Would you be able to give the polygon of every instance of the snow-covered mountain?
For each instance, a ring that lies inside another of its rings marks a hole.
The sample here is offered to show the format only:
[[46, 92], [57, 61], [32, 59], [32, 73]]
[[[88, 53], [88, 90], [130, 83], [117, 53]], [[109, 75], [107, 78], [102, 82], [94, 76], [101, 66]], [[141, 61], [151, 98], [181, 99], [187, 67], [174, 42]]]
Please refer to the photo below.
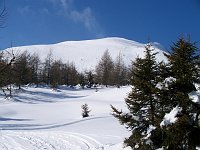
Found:
[[[121, 53], [121, 55], [122, 55], [126, 65], [130, 65], [131, 63], [137, 56], [142, 57], [144, 56], [144, 48], [145, 44], [143, 44], [133, 41], [122, 38], [117, 38], [115, 37], [111, 38], [107, 38], [91, 40], [77, 41], [68, 41], [55, 44], [47, 45], [38, 45], [24, 46], [11, 48], [14, 50], [14, 53], [20, 53], [27, 50], [29, 52], [33, 54], [34, 53], [38, 53], [38, 56], [39, 54], [41, 60], [44, 60], [51, 50], [55, 60], [61, 59], [64, 62], [74, 62], [79, 71], [89, 70], [94, 69], [94, 68], [98, 62], [105, 51], [106, 50], [108, 50], [113, 60]], [[164, 55], [163, 54], [163, 50], [161, 50], [161, 46], [155, 46], [159, 44], [153, 44], [154, 49], [155, 47], [155, 52], [158, 52], [157, 58], [158, 62], [166, 59]]]

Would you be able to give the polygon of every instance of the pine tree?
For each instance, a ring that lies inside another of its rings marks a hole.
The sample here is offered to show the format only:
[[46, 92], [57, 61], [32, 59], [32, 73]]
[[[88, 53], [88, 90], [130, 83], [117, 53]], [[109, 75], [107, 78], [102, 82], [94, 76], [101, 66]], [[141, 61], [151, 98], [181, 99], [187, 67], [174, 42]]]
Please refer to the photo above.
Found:
[[119, 120], [121, 124], [125, 124], [127, 128], [128, 128], [132, 131], [132, 135], [129, 138], [125, 139], [124, 143], [129, 146], [136, 149], [153, 149], [152, 144], [149, 138], [148, 132], [151, 128], [152, 130], [157, 126], [156, 117], [156, 99], [155, 94], [157, 82], [156, 80], [157, 74], [157, 64], [155, 58], [156, 53], [153, 53], [153, 49], [152, 49], [150, 44], [148, 44], [145, 48], [145, 54], [146, 54], [144, 59], [138, 58], [136, 60], [133, 64], [134, 65], [134, 69], [132, 73], [131, 86], [132, 84], [132, 91], [129, 93], [128, 98], [125, 99], [126, 104], [129, 111], [128, 113], [125, 113], [116, 109], [115, 107], [111, 106], [113, 111], [113, 115]]
[[83, 118], [88, 117], [89, 117], [89, 114], [91, 110], [89, 110], [88, 104], [85, 104], [81, 106], [82, 110], [82, 116]]
[[163, 132], [167, 133], [163, 144], [167, 149], [182, 150], [182, 149], [187, 150], [195, 150], [196, 146], [200, 144], [200, 134], [196, 134], [200, 132], [199, 119], [200, 105], [196, 103], [192, 102], [192, 101], [189, 97], [189, 93], [196, 90], [195, 85], [194, 85], [198, 80], [196, 64], [196, 60], [198, 57], [197, 52], [197, 48], [194, 43], [191, 43], [190, 40], [185, 40], [184, 38], [180, 38], [172, 47], [172, 52], [168, 56], [170, 67], [171, 74], [175, 79], [173, 83], [169, 86], [171, 102], [170, 104], [172, 108], [176, 106], [180, 107], [182, 111], [176, 116], [178, 118], [176, 122], [163, 128]]
[[163, 63], [165, 62], [160, 62], [158, 65], [158, 77], [157, 79], [158, 81], [156, 94], [157, 98], [157, 106], [159, 109], [159, 113], [158, 111], [160, 118], [160, 122], [166, 113], [167, 113], [173, 108], [171, 104], [171, 96], [172, 98], [170, 86], [173, 83], [174, 79], [175, 78], [171, 77], [170, 68], [169, 64]]

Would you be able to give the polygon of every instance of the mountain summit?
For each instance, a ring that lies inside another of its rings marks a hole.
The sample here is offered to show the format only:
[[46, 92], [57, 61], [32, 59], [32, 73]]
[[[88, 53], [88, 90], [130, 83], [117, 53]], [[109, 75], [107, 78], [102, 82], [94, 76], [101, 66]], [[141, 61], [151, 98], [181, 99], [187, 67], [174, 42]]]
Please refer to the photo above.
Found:
[[[12, 48], [15, 54], [25, 52], [23, 51], [28, 51], [30, 54], [37, 53], [42, 61], [44, 61], [44, 60], [50, 52], [51, 51], [53, 55], [53, 58], [57, 60], [60, 59], [64, 62], [74, 62], [74, 63], [79, 71], [89, 70], [94, 69], [101, 57], [105, 51], [106, 50], [108, 50], [112, 58], [115, 60], [116, 56], [117, 57], [120, 52], [126, 65], [130, 65], [133, 60], [137, 57], [143, 57], [145, 48], [144, 49], [145, 44], [140, 43], [122, 38], [113, 37], [111, 38], [105, 38], [92, 40], [74, 41], [67, 41], [55, 44], [45, 45], [34, 45], [26, 46], [14, 47]], [[159, 47], [154, 44], [153, 45], [155, 52], [158, 52], [157, 57], [156, 57], [158, 61], [166, 60], [166, 59], [163, 53], [164, 51], [159, 45]], [[9, 51], [11, 49], [5, 49]]]

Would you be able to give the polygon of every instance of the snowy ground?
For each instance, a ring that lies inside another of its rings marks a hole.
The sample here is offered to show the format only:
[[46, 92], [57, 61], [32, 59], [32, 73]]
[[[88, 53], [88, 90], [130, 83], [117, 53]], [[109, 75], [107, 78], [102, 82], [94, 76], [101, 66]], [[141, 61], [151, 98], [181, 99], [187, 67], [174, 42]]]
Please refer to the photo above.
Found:
[[[129, 150], [129, 148], [123, 148], [123, 139], [129, 135], [129, 132], [122, 126], [118, 122], [111, 114], [111, 110], [110, 106], [111, 104], [119, 108], [125, 109], [124, 99], [129, 91], [131, 90], [130, 87], [114, 88], [102, 88], [95, 92], [95, 89], [73, 89], [63, 86], [56, 91], [49, 88], [39, 88], [29, 87], [25, 88], [17, 94], [15, 94], [14, 98], [9, 100], [4, 100], [3, 96], [0, 97], [0, 150], [7, 150], [49, 150]], [[91, 110], [90, 117], [86, 118], [81, 118], [81, 105], [85, 104], [86, 102]]]

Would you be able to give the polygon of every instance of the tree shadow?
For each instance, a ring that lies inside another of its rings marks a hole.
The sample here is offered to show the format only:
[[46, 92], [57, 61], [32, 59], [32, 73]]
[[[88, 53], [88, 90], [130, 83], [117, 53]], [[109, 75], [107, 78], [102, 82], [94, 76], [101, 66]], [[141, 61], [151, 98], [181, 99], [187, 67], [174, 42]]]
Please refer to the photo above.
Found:
[[[76, 96], [78, 95], [73, 95], [71, 94], [67, 95], [63, 94], [59, 94], [60, 92], [51, 93], [47, 92], [35, 91], [28, 91], [23, 89], [23, 90], [22, 94], [18, 95], [19, 94], [15, 95], [14, 95], [13, 99], [15, 102], [19, 102], [26, 103], [36, 104], [40, 102], [45, 103], [50, 103], [61, 102], [65, 100], [65, 101], [70, 98], [71, 99], [75, 99], [85, 97], [87, 96], [80, 95]], [[24, 95], [24, 94], [28, 94], [29, 95]]]
[[0, 117], [0, 121], [31, 121], [33, 119], [20, 119], [10, 118]]
[[112, 116], [101, 116], [99, 117], [90, 117], [74, 121], [65, 123], [55, 124], [0, 124], [0, 130], [37, 130], [50, 129], [57, 128], [65, 126], [73, 125], [78, 123], [85, 122], [98, 119], [102, 119], [107, 118]]

